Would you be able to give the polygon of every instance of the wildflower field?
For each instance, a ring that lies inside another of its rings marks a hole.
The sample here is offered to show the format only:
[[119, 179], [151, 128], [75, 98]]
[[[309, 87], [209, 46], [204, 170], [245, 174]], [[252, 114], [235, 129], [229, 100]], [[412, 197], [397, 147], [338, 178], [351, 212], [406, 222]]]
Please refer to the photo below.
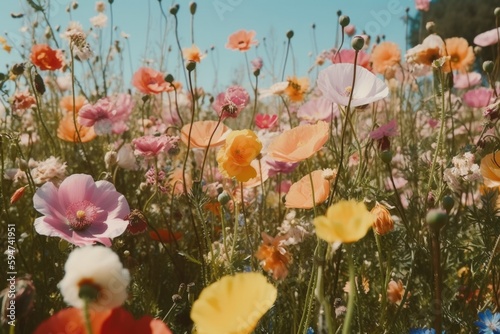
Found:
[[[51, 1], [22, 0], [26, 12], [11, 14], [13, 20], [26, 20], [26, 43], [17, 46], [7, 35], [0, 35], [0, 140], [2, 280], [0, 333], [73, 334], [199, 333], [204, 334], [283, 333], [448, 333], [500, 334], [500, 63], [500, 2], [483, 18], [491, 29], [479, 32], [471, 42], [461, 36], [442, 37], [439, 25], [422, 19], [439, 0], [415, 0], [416, 19], [406, 10], [400, 29], [421, 18], [413, 45], [402, 45], [355, 28], [348, 13], [331, 13], [337, 28], [332, 33], [333, 48], [312, 54], [313, 65], [302, 73], [295, 73], [294, 30], [280, 37], [283, 61], [277, 65], [265, 51], [271, 43], [249, 26], [228, 35], [224, 47], [246, 62], [239, 82], [224, 81], [222, 91], [200, 85], [199, 69], [209, 65], [213, 51], [198, 48], [192, 31], [197, 15], [207, 3], [154, 1], [168, 32], [154, 59], [131, 65], [131, 80], [122, 80], [132, 46], [127, 35], [113, 27], [113, 9], [120, 1], [95, 2], [95, 14], [84, 24], [71, 20], [79, 5], [68, 1], [66, 26], [55, 26], [50, 19]], [[166, 56], [178, 59], [178, 68], [165, 68], [163, 61]], [[18, 53], [14, 62], [2, 61], [7, 53]], [[103, 35], [112, 37], [103, 44]]]

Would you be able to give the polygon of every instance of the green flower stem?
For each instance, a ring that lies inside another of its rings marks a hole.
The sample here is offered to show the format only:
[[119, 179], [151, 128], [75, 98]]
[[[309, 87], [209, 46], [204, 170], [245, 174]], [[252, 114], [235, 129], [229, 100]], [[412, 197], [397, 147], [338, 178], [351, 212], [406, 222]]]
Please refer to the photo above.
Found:
[[[244, 220], [244, 224], [245, 232], [248, 244], [250, 248], [252, 254], [254, 250], [254, 246], [252, 240], [250, 236], [250, 232], [248, 224], [247, 219], [246, 211], [244, 201], [244, 191], [243, 182], [240, 182], [241, 205]], [[257, 270], [257, 263], [256, 265], [253, 255], [251, 258], [251, 262], [253, 270]]]
[[310, 322], [311, 316], [312, 311], [314, 306], [314, 292], [316, 288], [317, 280], [318, 265], [316, 261], [319, 254], [323, 253], [322, 248], [323, 250], [322, 241], [317, 237], [317, 242], [313, 257], [313, 267], [312, 269], [305, 300], [304, 303], [304, 308], [302, 314], [301, 319], [297, 333], [302, 333], [307, 334], [308, 326]]
[[329, 301], [325, 298], [324, 287], [323, 266], [319, 264], [317, 274], [316, 293], [316, 297], [323, 307], [327, 325], [328, 334], [334, 334], [334, 327], [333, 325], [331, 309]]
[[84, 298], [84, 306], [83, 310], [84, 314], [84, 318], [85, 326], [87, 334], [93, 334], [90, 316], [90, 304], [88, 299], [86, 298]]
[[384, 269], [384, 261], [382, 253], [381, 236], [374, 231], [373, 230], [375, 238], [377, 247], [380, 270], [380, 276], [381, 288], [380, 292], [381, 294], [381, 304], [380, 325], [384, 326], [386, 319], [386, 315], [387, 293], [387, 279], [386, 272]]
[[[230, 259], [229, 253], [227, 245], [227, 237], [225, 220], [224, 215], [224, 208], [221, 204], [219, 211], [221, 218], [222, 232], [224, 249], [226, 256], [228, 260], [229, 261]], [[231, 275], [235, 274], [234, 273], [234, 270], [232, 264], [232, 262], [229, 262], [229, 270], [230, 268]]]
[[434, 319], [434, 328], [437, 333], [442, 333], [443, 310], [442, 293], [442, 279], [441, 260], [440, 237], [440, 231], [438, 226], [435, 226], [431, 231], [431, 251], [433, 271], [434, 295], [434, 302], [433, 309], [435, 318]]
[[342, 334], [351, 334], [351, 324], [353, 317], [354, 313], [354, 309], [356, 302], [356, 296], [355, 275], [355, 271], [352, 250], [352, 246], [349, 244], [345, 244], [346, 249], [348, 258], [349, 274], [349, 292], [347, 310], [342, 330]]
[[[208, 152], [210, 148], [210, 145], [217, 129], [221, 123], [222, 121], [222, 112], [221, 115], [219, 117], [218, 122], [216, 126], [209, 139], [204, 155], [201, 168], [199, 182], [200, 180], [200, 183], [203, 178], [203, 173], [205, 165], [207, 158]], [[192, 121], [191, 123], [191, 127], [192, 127], [193, 123]], [[189, 135], [189, 141], [191, 136], [191, 135]], [[191, 134], [191, 129], [190, 130], [190, 134]]]

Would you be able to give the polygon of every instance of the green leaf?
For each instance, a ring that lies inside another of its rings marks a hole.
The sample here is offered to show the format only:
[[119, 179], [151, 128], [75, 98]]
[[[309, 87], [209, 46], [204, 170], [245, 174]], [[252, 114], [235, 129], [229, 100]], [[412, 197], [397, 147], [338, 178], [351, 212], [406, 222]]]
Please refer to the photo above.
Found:
[[42, 6], [36, 3], [32, 0], [27, 0], [28, 4], [36, 11], [42, 11], [45, 9]]
[[201, 262], [196, 259], [190, 255], [186, 253], [182, 252], [178, 252], [178, 254], [184, 257], [189, 261], [196, 264], [201, 265]]

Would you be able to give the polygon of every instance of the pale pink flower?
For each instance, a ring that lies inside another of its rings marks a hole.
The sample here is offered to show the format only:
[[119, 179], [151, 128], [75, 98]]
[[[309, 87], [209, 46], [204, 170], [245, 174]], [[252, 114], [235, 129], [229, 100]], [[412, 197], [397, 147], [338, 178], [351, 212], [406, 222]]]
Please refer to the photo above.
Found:
[[175, 136], [168, 136], [164, 135], [158, 136], [148, 135], [137, 138], [132, 141], [134, 148], [134, 153], [139, 156], [142, 156], [146, 158], [150, 158], [155, 157], [164, 152], [172, 152], [173, 150], [177, 150], [178, 146], [179, 137]]
[[486, 107], [490, 104], [493, 94], [493, 90], [483, 87], [467, 91], [463, 96], [463, 100], [465, 104], [469, 107], [474, 108], [482, 108]]
[[491, 46], [492, 45], [497, 44], [499, 40], [500, 28], [494, 28], [494, 29], [484, 32], [476, 36], [473, 41], [476, 45], [483, 47]]
[[352, 24], [350, 24], [344, 27], [344, 32], [350, 37], [354, 36], [356, 32], [356, 27]]
[[354, 89], [352, 86], [354, 71], [354, 65], [343, 63], [341, 64], [334, 64], [323, 70], [319, 74], [317, 82], [318, 87], [323, 94], [323, 97], [331, 101], [340, 105], [347, 106], [351, 95], [352, 95], [351, 107], [355, 107], [368, 104], [384, 98], [388, 95], [389, 91], [385, 83], [368, 70], [360, 66], [356, 65], [356, 81]]
[[112, 97], [106, 97], [99, 100], [93, 105], [87, 104], [82, 107], [78, 114], [78, 120], [79, 124], [88, 127], [94, 126], [94, 130], [97, 135], [116, 134], [120, 134], [128, 130], [126, 123], [128, 120], [134, 105], [132, 98], [129, 94], [119, 94]]
[[241, 111], [247, 106], [250, 100], [249, 94], [242, 86], [235, 85], [228, 88], [225, 92], [218, 94], [215, 100], [212, 104], [213, 109], [217, 112], [220, 117], [225, 118], [236, 118]]
[[37, 162], [33, 161], [33, 167], [31, 170], [31, 175], [35, 184], [40, 185], [44, 184], [47, 182], [51, 182], [58, 186], [66, 177], [66, 173], [67, 163], [62, 161], [58, 158], [52, 156], [47, 159], [43, 161]]
[[268, 173], [269, 177], [271, 177], [277, 175], [278, 173], [282, 173], [287, 174], [291, 173], [298, 167], [299, 163], [297, 162], [286, 162], [276, 161], [272, 159], [270, 159], [266, 160], [266, 162], [269, 167]]
[[480, 73], [476, 72], [471, 72], [467, 73], [458, 73], [453, 76], [454, 83], [454, 87], [458, 89], [464, 89], [477, 85], [481, 83], [482, 77]]
[[251, 61], [251, 64], [253, 68], [253, 72], [255, 72], [257, 70], [261, 70], [263, 66], [263, 59], [261, 57], [257, 57]]
[[46, 183], [36, 191], [33, 200], [34, 208], [44, 216], [35, 219], [34, 226], [36, 231], [42, 235], [58, 237], [78, 246], [90, 245], [96, 243], [100, 243], [111, 247], [111, 239], [121, 235], [126, 229], [129, 222], [123, 219], [130, 213], [129, 206], [124, 196], [117, 192], [113, 184], [103, 180], [95, 182], [90, 175], [80, 174], [73, 174], [64, 180], [58, 188], [51, 182]]
[[417, 10], [428, 12], [430, 8], [430, 4], [431, 0], [415, 0], [415, 6]]
[[35, 105], [36, 103], [35, 97], [28, 92], [27, 90], [23, 92], [16, 92], [12, 98], [11, 99], [12, 110], [18, 115]]
[[[355, 59], [355, 50], [351, 49], [343, 49], [338, 52], [334, 52], [330, 60], [331, 60], [333, 64], [346, 63], [353, 64]], [[370, 56], [363, 51], [358, 51], [358, 57], [356, 61], [357, 65], [361, 66], [371, 71]]]
[[297, 117], [303, 121], [307, 123], [314, 124], [318, 121], [323, 121], [330, 122], [331, 119], [339, 116], [339, 110], [337, 104], [331, 102], [323, 97], [318, 98], [309, 100], [304, 104], [300, 106], [297, 112]]

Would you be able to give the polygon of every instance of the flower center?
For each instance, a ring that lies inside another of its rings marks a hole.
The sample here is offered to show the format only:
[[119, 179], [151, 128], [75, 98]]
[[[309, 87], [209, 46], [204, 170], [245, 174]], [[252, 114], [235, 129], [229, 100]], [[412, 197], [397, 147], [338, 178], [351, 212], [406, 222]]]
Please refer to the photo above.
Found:
[[347, 87], [346, 86], [344, 90], [344, 94], [347, 98], [348, 97], [351, 95], [352, 91], [352, 86], [348, 86]]
[[86, 200], [82, 200], [84, 201], [74, 202], [68, 207], [66, 211], [66, 217], [71, 228], [75, 231], [82, 231], [88, 228], [96, 220], [98, 208], [93, 204]]

